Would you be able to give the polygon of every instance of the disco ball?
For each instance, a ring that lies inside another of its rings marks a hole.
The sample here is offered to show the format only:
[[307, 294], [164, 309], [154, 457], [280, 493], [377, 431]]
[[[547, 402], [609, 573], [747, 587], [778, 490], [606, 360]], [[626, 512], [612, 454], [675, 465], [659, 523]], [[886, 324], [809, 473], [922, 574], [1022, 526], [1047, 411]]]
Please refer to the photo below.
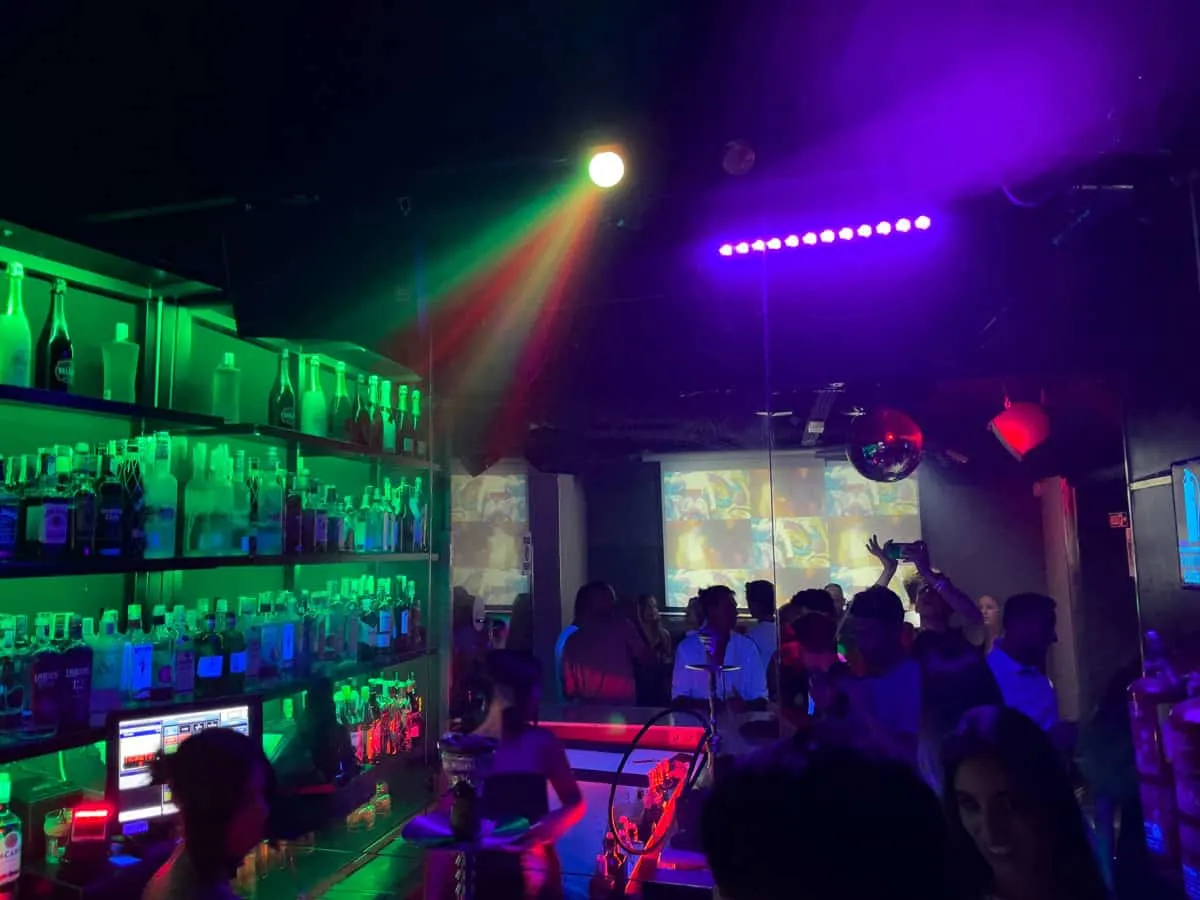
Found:
[[878, 482], [896, 482], [908, 477], [917, 469], [922, 457], [923, 435], [918, 425], [911, 417], [897, 410], [883, 408], [869, 411], [855, 418], [852, 423], [847, 451], [848, 460], [861, 475], [870, 480]]
[[754, 167], [756, 159], [756, 154], [753, 148], [744, 140], [731, 140], [725, 146], [722, 158], [722, 166], [727, 175], [740, 176], [748, 174]]

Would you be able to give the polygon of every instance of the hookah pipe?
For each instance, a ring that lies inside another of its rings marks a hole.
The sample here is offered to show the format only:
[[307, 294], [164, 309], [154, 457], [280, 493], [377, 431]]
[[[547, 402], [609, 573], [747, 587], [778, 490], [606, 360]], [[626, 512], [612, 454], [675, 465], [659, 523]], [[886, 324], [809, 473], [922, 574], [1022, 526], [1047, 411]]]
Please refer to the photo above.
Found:
[[688, 670], [706, 672], [708, 676], [708, 717], [693, 709], [664, 709], [653, 715], [641, 728], [631, 742], [615, 771], [608, 801], [608, 823], [619, 848], [629, 856], [638, 857], [655, 852], [668, 837], [665, 831], [655, 840], [649, 841], [640, 849], [627, 844], [616, 820], [615, 809], [616, 795], [622, 773], [646, 733], [661, 721], [672, 716], [681, 715], [693, 717], [700, 725], [704, 732], [693, 753], [693, 757], [679, 796], [695, 790], [704, 772], [704, 763], [716, 775], [721, 739], [718, 727], [718, 674], [740, 670], [740, 666], [727, 666], [715, 659], [716, 635], [708, 629], [701, 629], [698, 636], [707, 656], [704, 663], [687, 665]]

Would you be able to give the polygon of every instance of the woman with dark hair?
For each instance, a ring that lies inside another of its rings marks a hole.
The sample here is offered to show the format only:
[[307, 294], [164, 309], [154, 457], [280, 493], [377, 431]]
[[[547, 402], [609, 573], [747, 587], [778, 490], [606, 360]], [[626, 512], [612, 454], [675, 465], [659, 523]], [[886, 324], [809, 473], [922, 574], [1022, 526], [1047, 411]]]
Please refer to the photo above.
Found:
[[272, 781], [271, 767], [259, 744], [248, 737], [230, 729], [212, 728], [184, 741], [173, 755], [160, 757], [151, 767], [155, 781], [169, 785], [174, 803], [179, 807], [182, 820], [183, 841], [169, 860], [158, 870], [142, 893], [142, 900], [235, 900], [229, 883], [244, 857], [263, 839], [269, 812], [268, 797]]
[[[495, 821], [523, 817], [534, 824], [519, 842], [520, 853], [487, 854], [480, 860], [478, 896], [502, 898], [521, 897], [552, 898], [562, 895], [562, 875], [553, 844], [580, 820], [586, 810], [582, 794], [561, 744], [553, 733], [536, 725], [542, 677], [541, 665], [531, 656], [511, 651], [493, 651], [488, 655], [487, 666], [491, 688], [486, 718], [474, 734], [496, 739], [497, 746], [483, 790], [483, 815]], [[553, 787], [561, 807], [550, 812], [547, 785]]]
[[950, 832], [951, 860], [959, 876], [964, 897], [994, 900], [1107, 900], [1110, 896], [1094, 857], [1083, 818], [1061, 757], [1043, 730], [1024, 715], [1007, 707], [981, 707], [966, 713], [956, 733], [946, 740], [943, 752], [944, 787], [943, 801]]
[[931, 652], [921, 660], [921, 719], [918, 740], [918, 767], [922, 776], [935, 792], [940, 794], [943, 788], [941, 753], [944, 740], [956, 730], [962, 718], [969, 710], [983, 706], [1003, 706], [1003, 696], [989, 666], [976, 650], [969, 647], [958, 652]]

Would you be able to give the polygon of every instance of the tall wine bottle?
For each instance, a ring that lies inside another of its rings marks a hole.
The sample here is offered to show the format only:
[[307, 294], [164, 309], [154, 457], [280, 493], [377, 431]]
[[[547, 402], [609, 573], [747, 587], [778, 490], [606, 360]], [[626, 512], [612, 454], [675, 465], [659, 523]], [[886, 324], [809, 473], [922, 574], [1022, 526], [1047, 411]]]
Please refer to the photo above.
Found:
[[280, 354], [279, 371], [271, 392], [268, 409], [269, 425], [295, 430], [297, 422], [297, 397], [290, 376], [290, 352], [285, 349]]
[[65, 309], [66, 295], [66, 281], [59, 278], [54, 280], [51, 296], [51, 308], [38, 341], [36, 352], [35, 385], [42, 389], [59, 392], [69, 392], [73, 379], [73, 351], [68, 329]]

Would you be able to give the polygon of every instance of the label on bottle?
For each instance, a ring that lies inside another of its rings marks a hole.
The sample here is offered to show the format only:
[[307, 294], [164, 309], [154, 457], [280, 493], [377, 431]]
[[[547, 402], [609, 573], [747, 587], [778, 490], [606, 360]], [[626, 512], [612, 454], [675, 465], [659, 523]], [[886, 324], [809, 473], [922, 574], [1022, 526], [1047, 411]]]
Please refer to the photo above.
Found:
[[69, 527], [70, 507], [65, 503], [47, 502], [42, 505], [42, 515], [39, 527], [39, 540], [43, 545], [56, 546], [62, 546], [67, 543], [69, 534]]
[[27, 387], [31, 386], [29, 358], [29, 349], [23, 346], [19, 346], [10, 353], [7, 375], [5, 383], [20, 387]]
[[376, 635], [375, 646], [379, 649], [386, 649], [390, 647], [392, 633], [391, 612], [386, 610], [380, 610], [378, 628]]
[[426, 456], [426, 442], [423, 440], [418, 440], [416, 446], [416, 454], [418, 457], [423, 458]]
[[60, 682], [62, 670], [50, 664], [35, 662], [30, 680], [31, 686], [30, 706], [33, 720], [40, 724], [58, 724], [59, 716], [59, 708]]
[[3, 845], [0, 855], [0, 887], [14, 884], [19, 880], [21, 873], [22, 837], [19, 822], [15, 822], [4, 830], [2, 841]]
[[247, 653], [243, 651], [229, 653], [229, 672], [232, 674], [245, 674], [247, 666]]
[[410, 612], [407, 608], [401, 611], [399, 618], [400, 626], [400, 634], [404, 636], [408, 636], [410, 632]]
[[56, 362], [53, 372], [54, 379], [59, 383], [66, 386], [70, 386], [73, 381], [73, 359], [63, 359]]
[[246, 648], [246, 674], [252, 678], [257, 678], [261, 670], [262, 644], [261, 629], [257, 626], [252, 626], [248, 631], [246, 637], [247, 641]]
[[404, 455], [412, 455], [414, 450], [414, 442], [411, 436], [405, 436], [402, 442], [402, 451]]
[[16, 553], [19, 542], [18, 528], [19, 524], [19, 508], [16, 504], [4, 503], [0, 508], [0, 559], [11, 559]]
[[161, 663], [156, 667], [155, 676], [155, 685], [158, 687], [167, 687], [174, 688], [176, 684], [173, 668], [168, 661], [167, 663]]
[[223, 657], [215, 654], [213, 655], [202, 656], [197, 659], [196, 670], [196, 675], [199, 680], [211, 679], [216, 680], [222, 678], [223, 668]]
[[295, 407], [285, 403], [280, 409], [279, 416], [280, 422], [282, 427], [291, 428], [295, 427], [296, 414]]
[[295, 632], [294, 623], [286, 622], [282, 624], [280, 631], [281, 635], [280, 646], [280, 661], [285, 664], [294, 660], [294, 648]]
[[196, 673], [195, 655], [191, 649], [177, 649], [175, 659], [175, 687], [178, 692], [187, 693], [194, 690]]
[[313, 523], [313, 527], [314, 543], [318, 549], [325, 549], [328, 545], [329, 534], [327, 513], [318, 510], [314, 512]]
[[153, 649], [151, 643], [132, 645], [130, 675], [128, 681], [129, 687], [135, 698], [140, 698], [147, 694], [150, 690], [153, 671], [152, 660]]

